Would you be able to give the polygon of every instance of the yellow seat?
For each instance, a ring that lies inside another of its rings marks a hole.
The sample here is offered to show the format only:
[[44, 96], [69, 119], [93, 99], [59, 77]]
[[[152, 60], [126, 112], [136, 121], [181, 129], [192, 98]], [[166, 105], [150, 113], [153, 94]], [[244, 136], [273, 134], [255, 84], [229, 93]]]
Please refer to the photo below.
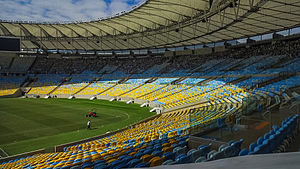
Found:
[[155, 157], [151, 159], [150, 162], [150, 167], [152, 167], [162, 165], [162, 163], [165, 161], [161, 158], [159, 157]]

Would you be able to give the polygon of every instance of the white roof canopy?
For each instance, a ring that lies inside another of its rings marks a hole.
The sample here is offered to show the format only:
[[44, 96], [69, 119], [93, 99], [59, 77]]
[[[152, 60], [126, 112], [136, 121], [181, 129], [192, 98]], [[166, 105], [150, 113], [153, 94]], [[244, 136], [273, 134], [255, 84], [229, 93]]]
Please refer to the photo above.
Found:
[[77, 49], [88, 50], [113, 50], [168, 47], [183, 46], [208, 43], [243, 38], [282, 30], [299, 26], [300, 16], [300, 0], [215, 0], [211, 8], [208, 0], [149, 0], [141, 6], [127, 13], [109, 19], [78, 23], [50, 24], [34, 23], [0, 22], [0, 36], [8, 36], [21, 37], [22, 41], [22, 48], [32, 49], [37, 48], [52, 50], [62, 49], [69, 50]]

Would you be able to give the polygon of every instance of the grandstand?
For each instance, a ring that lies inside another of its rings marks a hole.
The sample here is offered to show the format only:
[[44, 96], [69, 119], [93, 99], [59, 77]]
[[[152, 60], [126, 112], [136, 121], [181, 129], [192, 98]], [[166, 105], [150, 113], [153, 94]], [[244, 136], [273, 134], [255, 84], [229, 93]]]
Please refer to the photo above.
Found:
[[[202, 163], [220, 164], [219, 159], [231, 158], [236, 159], [258, 154], [267, 159], [267, 154], [299, 151], [300, 75], [300, 3], [296, 0], [184, 0], [148, 0], [128, 12], [108, 18], [94, 21], [62, 23], [42, 23], [0, 20], [0, 38], [17, 37], [20, 41], [20, 51], [0, 51], [0, 99], [16, 104], [0, 109], [0, 132], [0, 138], [14, 140], [14, 143], [0, 142], [0, 168], [98, 169], [129, 168], [139, 168], [160, 166], [170, 168], [183, 164], [194, 167], [191, 163]], [[94, 110], [98, 110], [94, 130], [84, 130], [82, 122], [87, 116], [78, 112], [87, 113]], [[41, 137], [41, 150], [32, 149], [28, 152], [17, 151], [10, 154], [10, 146], [20, 146], [38, 142]], [[16, 128], [4, 126], [9, 122], [4, 120], [7, 115], [7, 119], [16, 118]], [[58, 145], [44, 142], [52, 138], [60, 138]], [[18, 115], [6, 110], [17, 106]], [[29, 128], [25, 123], [31, 122], [40, 128]], [[7, 134], [7, 131], [22, 130], [23, 133]], [[76, 135], [74, 139], [62, 137]], [[29, 104], [38, 105], [37, 110]], [[48, 114], [53, 106], [53, 115]], [[13, 98], [23, 98], [23, 102]], [[153, 114], [143, 114], [144, 110]], [[129, 107], [132, 113], [128, 113]]]

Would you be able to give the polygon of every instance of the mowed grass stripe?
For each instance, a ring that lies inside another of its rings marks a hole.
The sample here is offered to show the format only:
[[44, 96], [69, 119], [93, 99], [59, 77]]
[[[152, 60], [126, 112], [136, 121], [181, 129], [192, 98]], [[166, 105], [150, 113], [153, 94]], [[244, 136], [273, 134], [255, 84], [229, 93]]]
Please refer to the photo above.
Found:
[[[63, 106], [58, 104], [62, 104], [62, 103], [50, 105], [53, 107], [54, 105], [59, 112], [53, 111], [49, 113], [43, 113], [47, 111], [42, 109], [45, 107], [43, 106], [51, 104], [51, 102], [47, 103], [48, 102], [43, 102], [38, 111], [32, 111], [34, 107], [36, 108], [33, 103], [28, 104], [29, 106], [27, 110], [22, 109], [22, 113], [19, 113], [18, 116], [14, 114], [10, 113], [6, 113], [3, 117], [16, 116], [14, 117], [9, 117], [14, 120], [22, 123], [20, 125], [16, 125], [7, 120], [8, 124], [4, 124], [17, 131], [14, 132], [18, 133], [20, 131], [30, 133], [30, 132], [34, 134], [37, 133], [41, 133], [41, 135], [30, 135], [30, 137], [38, 137], [48, 135], [56, 134], [62, 131], [71, 131], [75, 129], [80, 129], [85, 128], [85, 125], [79, 124], [83, 122], [77, 122], [77, 120], [73, 118], [70, 118], [67, 116], [65, 111], [72, 111], [76, 112], [78, 110], [82, 110], [82, 118], [84, 117], [86, 110], [83, 112], [84, 108], [77, 109], [68, 105]], [[117, 120], [118, 118], [112, 115], [112, 111], [110, 114], [104, 112], [101, 114], [106, 114], [102, 118], [95, 121], [95, 124], [99, 123], [98, 120], [103, 124], [107, 123], [113, 120]], [[55, 128], [53, 127], [53, 123], [55, 123]], [[39, 130], [42, 132], [35, 132]], [[29, 101], [29, 100], [25, 100], [25, 102]], [[74, 106], [78, 108], [78, 105]], [[28, 129], [30, 131], [24, 131]], [[80, 127], [75, 128], [79, 125]], [[35, 100], [30, 100], [31, 102]], [[44, 133], [47, 131], [49, 133]], [[44, 130], [45, 132], [41, 131]], [[22, 106], [24, 105], [19, 105]]]
[[[41, 136], [40, 134], [44, 133], [42, 132], [44, 131], [38, 132], [34, 131], [36, 130], [40, 130], [49, 131], [54, 129], [53, 127], [44, 125], [44, 124], [28, 119], [21, 117], [23, 116], [18, 116], [10, 113], [6, 113], [0, 112], [1, 115], [4, 114], [5, 118], [2, 119], [6, 120], [0, 125], [2, 129], [0, 129], [0, 144], [12, 142], [10, 141], [16, 141], [28, 139]], [[9, 139], [12, 135], [17, 135], [16, 134], [21, 136], [13, 139], [15, 140]], [[16, 125], [15, 121], [16, 122], [18, 123]], [[23, 134], [27, 133], [26, 134], [26, 135]], [[12, 119], [14, 120], [9, 120]]]
[[[149, 112], [149, 108], [140, 108], [139, 105], [133, 104], [127, 105], [126, 103], [118, 102], [111, 102], [103, 100], [96, 100], [92, 101], [85, 99], [77, 99], [73, 100], [63, 99], [27, 99], [16, 98], [12, 99], [0, 99], [0, 147], [2, 148], [11, 155], [24, 152], [70, 142], [102, 134], [106, 132], [122, 128], [153, 115], [155, 114]], [[96, 109], [98, 117], [96, 118], [91, 118], [93, 130], [87, 130], [86, 127], [87, 118], [84, 116], [92, 109]]]

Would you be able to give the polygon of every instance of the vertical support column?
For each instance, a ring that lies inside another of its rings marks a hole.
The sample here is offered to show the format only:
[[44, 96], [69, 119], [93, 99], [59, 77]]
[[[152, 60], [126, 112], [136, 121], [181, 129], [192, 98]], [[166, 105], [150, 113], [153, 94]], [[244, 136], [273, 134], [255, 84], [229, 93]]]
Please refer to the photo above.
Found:
[[55, 45], [56, 48], [57, 53], [58, 51], [58, 30], [56, 28], [56, 47]]

